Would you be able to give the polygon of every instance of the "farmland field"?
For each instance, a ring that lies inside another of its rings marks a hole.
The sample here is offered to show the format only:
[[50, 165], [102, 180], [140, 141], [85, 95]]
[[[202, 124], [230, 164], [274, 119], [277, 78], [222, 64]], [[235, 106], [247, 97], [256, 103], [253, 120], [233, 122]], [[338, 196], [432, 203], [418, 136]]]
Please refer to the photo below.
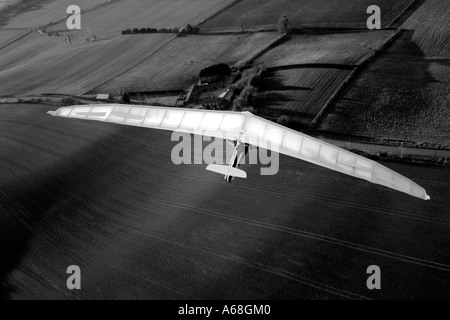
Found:
[[[18, 69], [28, 66], [39, 59], [44, 57], [50, 51], [57, 51], [65, 44], [61, 38], [53, 37], [44, 37], [33, 31], [24, 37], [1, 49], [0, 70], [0, 76], [3, 80], [0, 82], [0, 86], [3, 90], [9, 81], [13, 80], [10, 78], [6, 81], [5, 81], [7, 74], [12, 71]], [[0, 34], [11, 32], [9, 31], [1, 31]]]
[[[395, 163], [382, 163], [420, 183], [432, 197], [432, 201], [424, 201], [292, 158], [280, 156], [280, 173], [274, 176], [260, 176], [258, 164], [241, 168], [248, 172], [248, 179], [225, 183], [221, 176], [205, 170], [205, 165], [173, 165], [170, 154], [177, 142], [171, 141], [171, 133], [147, 129], [71, 119], [54, 118], [46, 114], [52, 105], [0, 105], [0, 168], [2, 175], [0, 198], [0, 248], [3, 256], [0, 262], [0, 297], [17, 299], [324, 299], [450, 299], [449, 275], [450, 271], [450, 226], [448, 169]], [[375, 263], [382, 268], [382, 290], [366, 290], [367, 267]], [[66, 290], [67, 266], [77, 264], [82, 269], [82, 290]]]
[[[203, 24], [202, 27], [209, 28], [226, 28], [231, 26], [239, 28], [242, 25], [246, 26], [263, 25], [275, 25], [283, 13], [288, 15], [291, 26], [300, 27], [346, 27], [365, 28], [368, 15], [366, 12], [368, 7], [374, 3], [370, 0], [346, 0], [328, 1], [306, 0], [244, 0], [239, 2], [224, 12]], [[397, 16], [403, 12], [413, 1], [411, 0], [380, 0], [375, 3], [380, 6], [382, 13], [382, 27], [389, 26]]]
[[350, 70], [318, 68], [299, 68], [297, 69], [281, 70], [270, 72], [264, 80], [261, 88], [262, 92], [258, 97], [257, 106], [258, 113], [266, 117], [275, 119], [283, 114], [289, 116], [291, 128], [297, 125], [308, 125], [311, 121], [320, 111], [330, 97], [346, 79], [351, 74]]
[[195, 82], [198, 78], [199, 71], [203, 68], [218, 63], [238, 64], [253, 57], [258, 51], [263, 49], [272, 42], [278, 39], [278, 33], [256, 33], [258, 34], [207, 36], [190, 36], [177, 38], [169, 43], [142, 63], [124, 74], [95, 89], [96, 92], [115, 92], [119, 89], [125, 89], [132, 91], [164, 90], [174, 88], [178, 89], [185, 88]]
[[374, 139], [406, 141], [416, 143], [427, 143], [432, 145], [450, 147], [450, 59], [436, 59], [427, 57], [412, 39], [415, 31], [406, 31], [386, 53], [378, 58], [352, 82], [332, 109], [319, 125], [320, 129], [343, 133], [370, 137]]
[[343, 64], [346, 65], [358, 65], [364, 62], [368, 58], [372, 56], [374, 52], [379, 49], [395, 35], [397, 31], [389, 30], [383, 30], [379, 31], [375, 31], [355, 33], [321, 34], [317, 35], [291, 35], [287, 41], [269, 51], [257, 60], [257, 63], [261, 63], [267, 67], [285, 66], [298, 64], [313, 63]]
[[23, 30], [4, 30], [0, 29], [0, 49], [17, 39], [31, 31]]
[[109, 0], [43, 0], [40, 4], [17, 15], [9, 20], [6, 26], [2, 28], [36, 28], [67, 16], [66, 11], [69, 5], [78, 5], [83, 10], [99, 4], [109, 2]]
[[81, 94], [129, 69], [138, 64], [165, 43], [175, 36], [167, 34], [139, 35], [106, 40], [89, 42], [73, 45], [65, 45], [63, 39], [59, 37], [46, 37], [33, 33], [7, 47], [2, 50], [2, 58], [0, 62], [0, 90], [3, 95], [10, 94], [23, 95], [33, 93], [54, 93]]
[[[82, 15], [82, 30], [75, 32], [70, 32], [76, 38], [84, 38], [87, 32], [99, 38], [118, 36], [122, 30], [135, 27], [139, 28], [143, 27], [166, 28], [182, 27], [188, 24], [194, 25], [199, 23], [215, 13], [225, 7], [234, 0], [127, 0], [119, 0], [112, 3], [87, 12]], [[66, 30], [65, 22], [62, 22], [47, 29], [49, 30]]]
[[[254, 105], [258, 115], [276, 121], [283, 115], [288, 127], [303, 130], [340, 87], [354, 76], [315, 128], [336, 134], [344, 145], [347, 135], [365, 136], [375, 140], [397, 140], [450, 148], [450, 99], [449, 10], [445, 0], [421, 0], [422, 6], [403, 23], [404, 31], [347, 32], [293, 35], [270, 50], [265, 49], [281, 38], [278, 32], [222, 34], [190, 35], [178, 38], [173, 34], [118, 35], [122, 29], [136, 27], [171, 27], [195, 24], [213, 15], [203, 26], [215, 28], [240, 28], [240, 24], [275, 24], [282, 13], [287, 13], [293, 25], [312, 27], [364, 27], [370, 0], [282, 0], [242, 0], [221, 12], [232, 0], [115, 0], [82, 15], [82, 31], [62, 33], [72, 36], [72, 45], [62, 36], [47, 36], [31, 29], [65, 15], [66, 5], [77, 4], [85, 8], [107, 0], [43, 0], [40, 6], [13, 17], [8, 26], [20, 29], [0, 29], [0, 95], [19, 95], [0, 102], [0, 299], [209, 299], [242, 300], [359, 299], [450, 299], [450, 194], [449, 169], [443, 166], [381, 161], [383, 165], [417, 182], [426, 189], [432, 201], [425, 201], [296, 159], [279, 154], [279, 172], [273, 176], [261, 176], [261, 165], [241, 165], [249, 178], [226, 183], [221, 175], [205, 170], [206, 165], [175, 165], [170, 157], [179, 141], [171, 141], [172, 132], [50, 116], [46, 111], [58, 109], [59, 96], [49, 104], [19, 102], [20, 95], [47, 93], [83, 94], [180, 89], [195, 83], [202, 68], [223, 62], [236, 67], [256, 58], [255, 65], [267, 67]], [[377, 0], [382, 7], [384, 27], [389, 25], [413, 0]], [[367, 290], [367, 266], [378, 265], [382, 270], [382, 290]], [[67, 290], [68, 265], [78, 265], [82, 271], [82, 290]], [[400, 37], [362, 69], [358, 68], [396, 34]], [[58, 23], [49, 29], [64, 30], [65, 23]], [[171, 99], [165, 96], [149, 95], [156, 99]]]
[[448, 0], [426, 0], [424, 4], [409, 17], [402, 27], [402, 28], [415, 30], [412, 40], [428, 55], [435, 56], [450, 56], [450, 8]]

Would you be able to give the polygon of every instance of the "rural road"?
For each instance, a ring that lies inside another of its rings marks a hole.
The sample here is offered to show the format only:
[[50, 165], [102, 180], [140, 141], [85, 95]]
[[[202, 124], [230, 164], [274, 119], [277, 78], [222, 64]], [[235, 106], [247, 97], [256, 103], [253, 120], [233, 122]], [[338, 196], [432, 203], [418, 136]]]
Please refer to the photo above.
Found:
[[[250, 178], [228, 184], [219, 176], [205, 170], [205, 165], [173, 165], [169, 156], [176, 142], [170, 141], [170, 133], [111, 124], [50, 117], [45, 112], [57, 108], [43, 105], [11, 104], [0, 107], [0, 297], [14, 299], [87, 299], [91, 298], [118, 299], [385, 299], [450, 299], [450, 293], [450, 185], [447, 169], [387, 162], [383, 164], [421, 184], [431, 196], [432, 201], [424, 201], [282, 155], [279, 174], [271, 177], [259, 176], [259, 166], [243, 166]], [[382, 290], [368, 291], [366, 270], [371, 264], [381, 267]], [[81, 291], [68, 291], [66, 268], [77, 264], [81, 269]]]

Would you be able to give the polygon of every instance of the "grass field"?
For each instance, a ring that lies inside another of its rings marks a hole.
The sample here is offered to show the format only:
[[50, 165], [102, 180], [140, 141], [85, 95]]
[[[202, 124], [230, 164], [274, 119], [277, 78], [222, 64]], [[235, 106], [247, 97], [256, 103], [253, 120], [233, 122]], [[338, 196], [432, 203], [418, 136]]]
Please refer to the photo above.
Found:
[[[433, 201], [424, 201], [285, 156], [280, 157], [280, 172], [274, 176], [259, 176], [259, 165], [242, 167], [250, 178], [227, 184], [219, 175], [205, 170], [205, 165], [173, 165], [170, 154], [177, 142], [171, 141], [171, 133], [147, 129], [94, 122], [50, 117], [46, 111], [55, 107], [33, 105], [1, 105], [0, 110], [0, 171], [2, 175], [0, 198], [0, 248], [3, 256], [0, 262], [0, 297], [15, 299], [329, 299], [450, 299], [449, 273], [450, 269], [450, 230], [448, 169], [414, 166], [397, 163], [382, 163], [424, 185]], [[82, 270], [82, 290], [66, 290], [67, 266], [77, 264]], [[382, 273], [382, 290], [368, 290], [366, 269], [373, 264], [380, 266]]]
[[261, 63], [267, 67], [284, 66], [309, 63], [322, 63], [352, 65], [358, 65], [362, 63], [371, 56], [396, 34], [396, 31], [388, 30], [354, 33], [323, 34], [317, 35], [291, 35], [287, 41], [269, 51], [257, 60], [257, 63]]
[[78, 5], [83, 10], [99, 4], [109, 2], [109, 0], [43, 0], [40, 4], [17, 15], [11, 18], [3, 28], [36, 28], [65, 17], [67, 16], [66, 9], [71, 5]]
[[139, 35], [85, 43], [74, 45], [65, 45], [63, 39], [58, 37], [45, 37], [34, 33], [3, 49], [0, 64], [0, 90], [3, 95], [9, 94], [50, 93], [80, 94], [88, 91], [106, 81], [111, 79], [133, 67], [149, 56], [152, 52], [171, 39], [173, 35], [164, 34], [144, 35]]
[[[202, 27], [209, 28], [226, 28], [231, 26], [238, 27], [242, 25], [248, 26], [261, 25], [275, 25], [283, 13], [288, 15], [291, 26], [298, 27], [347, 27], [366, 28], [366, 21], [369, 16], [366, 12], [368, 7], [374, 3], [370, 0], [342, 0], [328, 1], [306, 0], [243, 0], [221, 14], [205, 23]], [[408, 7], [412, 0], [380, 0], [375, 3], [380, 6], [382, 13], [382, 26], [387, 26], [401, 13]]]
[[266, 117], [276, 120], [280, 115], [288, 115], [290, 120], [289, 126], [294, 127], [298, 125], [308, 125], [320, 111], [327, 101], [350, 74], [350, 70], [331, 69], [321, 68], [299, 68], [297, 69], [281, 70], [270, 72], [264, 80], [261, 88], [262, 92], [257, 99], [257, 107], [258, 113]]
[[414, 31], [404, 33], [386, 53], [378, 58], [352, 82], [326, 118], [320, 123], [319, 128], [336, 132], [370, 137], [374, 139], [406, 141], [416, 143], [425, 143], [441, 146], [450, 147], [450, 59], [431, 59], [425, 55], [412, 39]]
[[256, 53], [278, 38], [278, 33], [256, 33], [258, 34], [207, 36], [192, 36], [177, 38], [165, 46], [142, 63], [124, 74], [95, 89], [96, 92], [116, 92], [120, 89], [126, 89], [130, 91], [141, 91], [162, 90], [174, 88], [184, 88], [194, 83], [198, 78], [199, 71], [203, 68], [217, 63], [240, 64], [244, 61], [251, 59]]
[[[97, 38], [111, 37], [119, 35], [122, 30], [135, 27], [139, 28], [143, 27], [166, 28], [182, 27], [188, 24], [195, 25], [207, 18], [228, 5], [233, 0], [143, 0], [120, 0], [85, 13], [82, 16], [82, 30], [75, 32], [70, 32], [76, 38], [82, 39], [86, 38], [86, 34], [96, 35]], [[53, 26], [48, 30], [66, 30], [65, 21]]]
[[415, 11], [403, 25], [402, 28], [415, 30], [412, 40], [428, 55], [435, 56], [450, 56], [450, 7], [447, 0], [426, 0], [424, 4], [421, 5], [419, 9]]

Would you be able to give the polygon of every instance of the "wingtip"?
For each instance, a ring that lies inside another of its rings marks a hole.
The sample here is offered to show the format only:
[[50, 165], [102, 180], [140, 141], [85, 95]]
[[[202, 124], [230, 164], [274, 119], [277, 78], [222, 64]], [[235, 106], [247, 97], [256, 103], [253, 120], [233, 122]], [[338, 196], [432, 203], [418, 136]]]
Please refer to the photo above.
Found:
[[425, 196], [425, 200], [431, 200], [431, 197], [427, 195]]
[[56, 114], [56, 111], [48, 111], [47, 114], [49, 114], [53, 116], [57, 115]]

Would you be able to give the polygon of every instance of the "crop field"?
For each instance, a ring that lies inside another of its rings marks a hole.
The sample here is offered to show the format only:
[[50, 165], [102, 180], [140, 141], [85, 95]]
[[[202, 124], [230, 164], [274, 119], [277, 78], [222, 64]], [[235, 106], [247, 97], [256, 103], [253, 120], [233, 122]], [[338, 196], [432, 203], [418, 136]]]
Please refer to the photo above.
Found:
[[374, 139], [404, 141], [450, 147], [450, 59], [431, 59], [425, 56], [419, 47], [411, 39], [414, 31], [404, 33], [398, 41], [390, 48], [386, 54], [379, 57], [350, 84], [345, 92], [330, 112], [319, 125], [320, 129], [341, 133], [366, 136]]
[[[187, 24], [196, 25], [231, 3], [233, 0], [119, 0], [107, 5], [106, 5], [82, 14], [82, 29], [78, 32], [71, 32], [75, 38], [84, 38], [86, 31], [98, 38], [113, 37], [121, 34], [122, 30], [137, 27], [167, 28], [182, 27]], [[48, 30], [66, 30], [65, 21], [48, 28]]]
[[[259, 165], [246, 165], [241, 168], [248, 172], [248, 179], [225, 183], [221, 176], [205, 170], [205, 165], [173, 165], [170, 152], [178, 142], [171, 141], [171, 133], [147, 129], [71, 119], [54, 118], [46, 114], [51, 105], [0, 105], [0, 169], [3, 174], [0, 196], [0, 245], [2, 256], [0, 263], [0, 297], [17, 299], [312, 299], [449, 299], [450, 217], [448, 209], [450, 186], [445, 169], [396, 163], [382, 163], [424, 185], [433, 201], [424, 201], [292, 158], [280, 156], [280, 172], [274, 176], [260, 176]], [[382, 290], [366, 290], [367, 266], [375, 263], [382, 268]], [[67, 265], [79, 265], [82, 271], [82, 290], [66, 290]]]
[[265, 66], [270, 67], [286, 66], [291, 65], [313, 63], [338, 64], [349, 65], [359, 65], [374, 54], [374, 51], [378, 50], [396, 34], [396, 31], [390, 30], [375, 31], [354, 33], [325, 34], [315, 35], [291, 35], [289, 39], [280, 45], [270, 50], [257, 60], [257, 63], [261, 63]]
[[[242, 25], [246, 26], [265, 25], [276, 25], [277, 21], [283, 14], [287, 14], [291, 26], [298, 27], [340, 27], [365, 28], [368, 15], [366, 12], [368, 7], [374, 3], [370, 0], [344, 0], [328, 1], [306, 0], [243, 0], [217, 16], [203, 24], [202, 27], [209, 28], [227, 28], [232, 26], [238, 28]], [[382, 13], [382, 27], [389, 26], [393, 21], [400, 14], [414, 1], [410, 0], [381, 0], [376, 3], [380, 6]]]
[[23, 12], [10, 19], [5, 27], [10, 28], [36, 28], [65, 17], [67, 16], [66, 9], [71, 5], [78, 5], [83, 10], [90, 8], [99, 4], [110, 2], [109, 0], [44, 0], [41, 4]]
[[201, 69], [217, 63], [239, 64], [253, 57], [259, 51], [278, 38], [278, 33], [260, 33], [256, 34], [208, 36], [204, 35], [183, 37], [176, 38], [133, 69], [95, 89], [94, 92], [116, 92], [120, 89], [125, 89], [129, 91], [141, 91], [164, 90], [173, 88], [180, 89], [191, 85], [198, 79], [198, 75]]
[[428, 55], [433, 56], [450, 56], [450, 8], [448, 0], [426, 0], [407, 20], [403, 25], [402, 28], [415, 30], [412, 40]]
[[289, 116], [291, 128], [297, 125], [308, 125], [320, 111], [330, 97], [334, 93], [350, 74], [350, 70], [320, 68], [299, 68], [297, 69], [281, 70], [270, 72], [264, 80], [261, 88], [262, 92], [258, 97], [257, 102], [257, 107], [258, 113], [266, 117], [273, 118], [276, 122], [276, 118], [283, 115]]
[[0, 91], [3, 95], [10, 94], [22, 95], [33, 93], [54, 93], [81, 94], [124, 72], [138, 64], [165, 43], [175, 36], [167, 34], [139, 35], [127, 37], [120, 37], [115, 39], [89, 42], [73, 45], [65, 45], [63, 39], [59, 37], [46, 37], [33, 33], [2, 50], [2, 59], [0, 59]]

